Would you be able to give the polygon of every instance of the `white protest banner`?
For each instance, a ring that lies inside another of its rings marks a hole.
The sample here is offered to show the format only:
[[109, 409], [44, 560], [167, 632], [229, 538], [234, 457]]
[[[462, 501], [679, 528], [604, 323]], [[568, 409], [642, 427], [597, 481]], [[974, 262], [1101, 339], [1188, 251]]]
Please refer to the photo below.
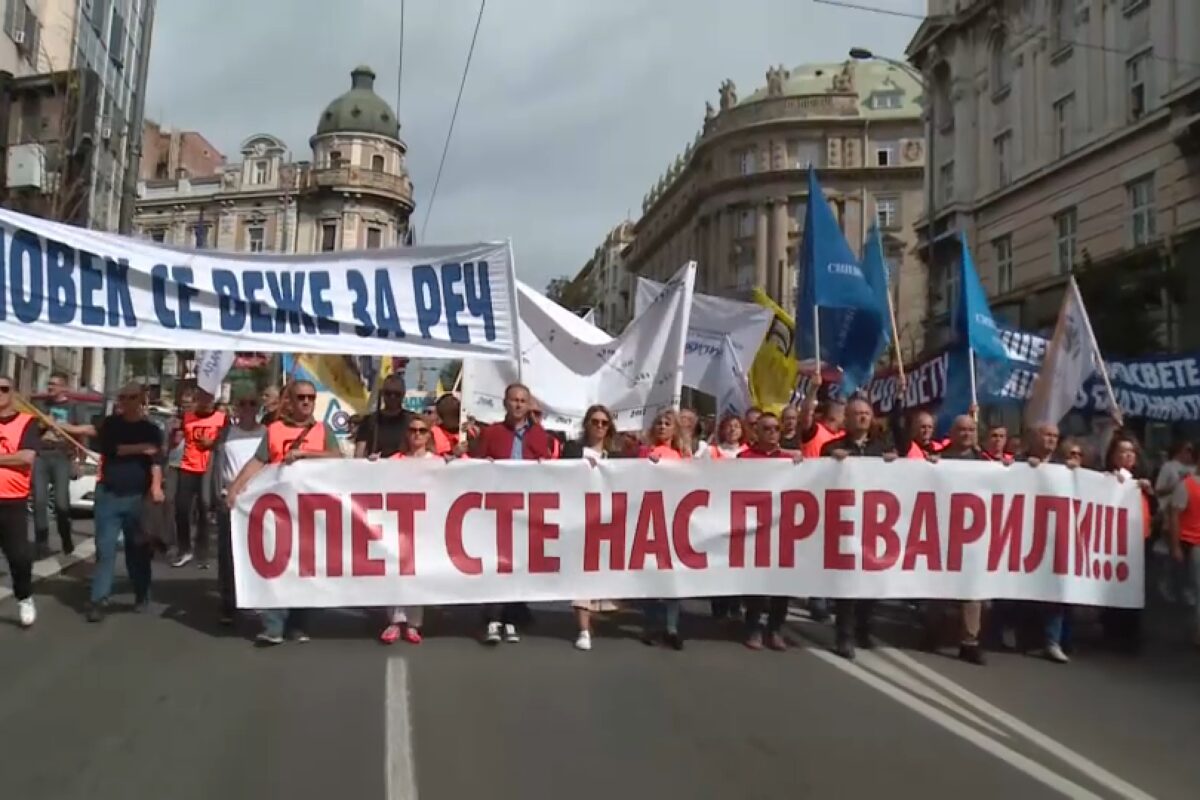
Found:
[[508, 242], [295, 255], [269, 255], [178, 249], [0, 210], [0, 344], [310, 353], [512, 359], [516, 351], [514, 275], [511, 249]]
[[743, 416], [751, 407], [752, 403], [748, 385], [748, 374], [739, 359], [736, 347], [728, 335], [726, 335], [718, 362], [720, 369], [720, 381], [716, 395], [718, 416], [731, 415]]
[[572, 433], [580, 431], [586, 409], [597, 402], [610, 408], [619, 430], [640, 430], [658, 411], [679, 405], [682, 363], [694, 278], [694, 262], [680, 269], [652, 305], [634, 319], [618, 338], [613, 338], [523, 284], [519, 284], [519, 338], [522, 348], [520, 365], [464, 361], [463, 412], [485, 423], [503, 420], [504, 387], [519, 381], [528, 386], [542, 408], [544, 428]]
[[235, 353], [231, 350], [210, 350], [196, 352], [196, 378], [197, 386], [202, 390], [215, 397], [219, 397], [221, 393], [221, 385], [232, 366], [235, 359]]
[[[757, 303], [739, 301], [710, 295], [694, 294], [686, 343], [683, 377], [683, 385], [719, 398], [729, 390], [726, 365], [730, 362], [722, 360], [722, 351], [728, 340], [733, 345], [738, 360], [747, 371], [767, 333], [774, 316], [770, 310]], [[635, 298], [635, 314], [640, 315], [661, 291], [663, 284], [639, 276]]]
[[563, 600], [580, 597], [624, 598], [741, 595], [959, 599], [1015, 599], [1120, 607], [1143, 605], [1143, 528], [1139, 489], [1113, 475], [1055, 465], [1005, 467], [991, 462], [927, 462], [854, 458], [839, 463], [831, 459], [652, 462], [642, 460], [527, 462], [440, 461], [310, 461], [266, 468], [236, 502], [233, 540], [237, 602], [242, 607], [343, 607]]

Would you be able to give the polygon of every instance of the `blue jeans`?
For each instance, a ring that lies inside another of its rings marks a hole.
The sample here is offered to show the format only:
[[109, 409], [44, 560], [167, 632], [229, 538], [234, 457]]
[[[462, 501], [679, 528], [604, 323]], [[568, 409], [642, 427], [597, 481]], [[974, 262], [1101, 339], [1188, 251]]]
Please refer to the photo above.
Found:
[[117, 541], [123, 532], [126, 568], [133, 586], [136, 600], [148, 599], [151, 581], [151, 549], [142, 531], [142, 521], [144, 498], [140, 495], [129, 496], [115, 495], [101, 487], [97, 487], [94, 512], [96, 566], [92, 578], [90, 599], [94, 604], [106, 600], [111, 593], [114, 575]]
[[681, 608], [681, 601], [677, 599], [647, 600], [645, 608], [646, 626], [647, 630], [660, 630], [677, 635]]
[[295, 631], [306, 631], [308, 619], [308, 609], [268, 609], [260, 612], [265, 634], [282, 637], [290, 630]]
[[1050, 604], [1045, 608], [1044, 623], [1045, 645], [1060, 645], [1064, 644], [1064, 636], [1066, 624], [1066, 607], [1059, 604]]

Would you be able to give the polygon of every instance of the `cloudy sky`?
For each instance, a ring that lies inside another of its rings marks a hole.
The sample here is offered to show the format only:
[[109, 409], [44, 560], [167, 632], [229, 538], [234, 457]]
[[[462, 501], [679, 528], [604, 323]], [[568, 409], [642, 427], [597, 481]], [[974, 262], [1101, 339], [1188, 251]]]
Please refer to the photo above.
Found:
[[[636, 220], [644, 194], [701, 126], [705, 101], [716, 103], [719, 82], [732, 77], [742, 97], [764, 84], [768, 65], [841, 60], [853, 44], [900, 58], [919, 20], [833, 6], [809, 0], [492, 0], [487, 4], [451, 147], [424, 240], [445, 242], [512, 237], [521, 279], [541, 289], [555, 275], [575, 275], [610, 228], [630, 213]], [[169, 126], [200, 131], [229, 156], [250, 135], [264, 131], [282, 137], [297, 158], [309, 158], [308, 140], [326, 103], [349, 87], [349, 70], [363, 62], [379, 73], [375, 89], [393, 105], [397, 96], [401, 0], [159, 0], [147, 104], [147, 115]], [[479, 5], [478, 0], [407, 0], [400, 118], [416, 192], [418, 233], [426, 224], [431, 191]], [[858, 4], [914, 15], [924, 12], [925, 0], [853, 0]]]

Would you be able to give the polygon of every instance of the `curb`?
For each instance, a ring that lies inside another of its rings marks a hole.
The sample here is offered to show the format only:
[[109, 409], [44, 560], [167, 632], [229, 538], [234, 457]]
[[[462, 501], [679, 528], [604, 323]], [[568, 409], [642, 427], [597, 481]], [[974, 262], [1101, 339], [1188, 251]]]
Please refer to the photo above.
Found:
[[[95, 553], [95, 543], [93, 538], [89, 537], [77, 543], [72, 554], [68, 555], [60, 554], [34, 562], [33, 567], [33, 578], [35, 583], [60, 574], [70, 567], [92, 558]], [[13, 590], [8, 586], [2, 586], [0, 590], [0, 603], [13, 596]]]

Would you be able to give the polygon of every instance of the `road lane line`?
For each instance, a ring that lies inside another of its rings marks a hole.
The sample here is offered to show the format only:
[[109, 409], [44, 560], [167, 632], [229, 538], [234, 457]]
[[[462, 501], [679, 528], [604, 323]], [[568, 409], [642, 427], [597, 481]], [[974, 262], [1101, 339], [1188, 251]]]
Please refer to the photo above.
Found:
[[415, 768], [412, 745], [412, 730], [410, 710], [410, 687], [406, 662], [403, 658], [393, 657], [386, 660], [385, 690], [386, 694], [385, 740], [386, 800], [417, 800]]
[[1136, 787], [1028, 724], [988, 702], [940, 673], [928, 667], [895, 648], [883, 647], [877, 649], [927, 681], [1010, 729], [1081, 773], [1127, 800], [1154, 800], [1153, 796]]
[[824, 650], [806, 648], [807, 652], [902, 704], [911, 710], [964, 739], [1057, 792], [1076, 800], [1103, 800], [1102, 797], [970, 726], [938, 708], [860, 667]]

